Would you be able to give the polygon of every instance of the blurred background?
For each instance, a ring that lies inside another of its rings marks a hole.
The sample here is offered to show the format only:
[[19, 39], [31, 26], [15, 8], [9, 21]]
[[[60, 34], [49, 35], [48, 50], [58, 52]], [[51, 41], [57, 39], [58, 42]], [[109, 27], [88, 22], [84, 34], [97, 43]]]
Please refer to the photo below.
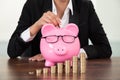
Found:
[[[103, 25], [105, 31], [109, 39], [112, 49], [113, 52], [112, 57], [115, 57], [120, 56], [120, 29], [119, 31], [120, 27], [120, 0], [92, 0], [97, 13], [97, 16], [98, 14], [100, 20]], [[0, 0], [0, 56], [3, 56], [8, 57], [7, 52], [7, 48], [8, 42], [17, 25], [19, 19], [23, 6], [26, 1], [27, 0]]]

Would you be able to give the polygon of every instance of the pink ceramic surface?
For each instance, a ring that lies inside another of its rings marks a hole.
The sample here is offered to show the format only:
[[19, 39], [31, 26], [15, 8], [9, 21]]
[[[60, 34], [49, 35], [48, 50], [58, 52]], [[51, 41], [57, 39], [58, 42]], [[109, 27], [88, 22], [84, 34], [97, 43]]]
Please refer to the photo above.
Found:
[[69, 24], [63, 28], [59, 28], [54, 26], [55, 25], [49, 24], [47, 24], [43, 26], [41, 30], [42, 36], [40, 44], [40, 49], [42, 54], [46, 61], [45, 62], [45, 66], [52, 66], [59, 62], [64, 62], [66, 60], [72, 60], [73, 55], [74, 56], [77, 56], [80, 50], [80, 42], [77, 36], [79, 31], [78, 27], [74, 24], [72, 23], [70, 24]]

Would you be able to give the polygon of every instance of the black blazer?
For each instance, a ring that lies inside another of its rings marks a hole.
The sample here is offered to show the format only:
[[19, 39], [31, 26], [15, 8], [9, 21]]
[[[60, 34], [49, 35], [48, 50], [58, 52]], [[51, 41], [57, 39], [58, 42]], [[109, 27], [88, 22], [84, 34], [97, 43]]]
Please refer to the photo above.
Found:
[[[78, 25], [80, 31], [78, 36], [80, 40], [81, 46], [82, 49], [83, 47], [87, 54], [89, 59], [92, 58], [108, 58], [110, 57], [112, 53], [110, 45], [103, 28], [102, 25], [99, 20], [94, 9], [94, 7], [91, 1], [89, 0], [72, 0], [73, 4], [73, 7], [74, 15], [70, 15], [69, 23], [74, 23]], [[52, 9], [52, 0], [27, 0], [27, 1], [24, 6], [23, 9], [22, 13], [19, 20], [18, 25], [16, 29], [11, 37], [11, 38], [8, 45], [8, 55], [12, 58], [14, 58], [22, 55], [25, 56], [33, 56], [39, 53], [40, 53], [39, 45], [40, 43], [41, 32], [38, 32], [38, 33], [35, 38], [31, 41], [26, 43], [20, 38], [20, 34], [29, 27], [37, 21], [43, 14], [45, 12], [49, 10], [51, 11]], [[93, 45], [89, 45], [89, 39], [90, 39]]]

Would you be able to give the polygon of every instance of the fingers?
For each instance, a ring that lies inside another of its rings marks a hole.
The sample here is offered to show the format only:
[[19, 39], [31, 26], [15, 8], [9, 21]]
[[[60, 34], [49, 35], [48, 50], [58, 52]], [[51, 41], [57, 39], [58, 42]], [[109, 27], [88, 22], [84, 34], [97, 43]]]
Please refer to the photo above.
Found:
[[41, 54], [38, 54], [34, 56], [29, 58], [30, 61], [41, 61], [45, 60]]
[[56, 26], [59, 26], [61, 22], [59, 17], [50, 11], [46, 11], [48, 12], [45, 12], [41, 18], [39, 19], [39, 23], [41, 23], [43, 25], [50, 23]]
[[56, 15], [49, 11], [46, 13], [46, 15], [51, 22], [56, 26], [58, 26], [60, 23], [60, 18]]
[[[50, 24], [56, 25], [54, 26], [58, 27], [59, 27], [59, 26], [61, 22], [59, 17], [50, 11], [48, 11], [44, 13], [42, 17], [33, 24], [30, 28], [30, 35], [33, 36], [37, 34], [42, 27], [43, 25], [51, 23]], [[34, 59], [33, 57], [32, 59]]]

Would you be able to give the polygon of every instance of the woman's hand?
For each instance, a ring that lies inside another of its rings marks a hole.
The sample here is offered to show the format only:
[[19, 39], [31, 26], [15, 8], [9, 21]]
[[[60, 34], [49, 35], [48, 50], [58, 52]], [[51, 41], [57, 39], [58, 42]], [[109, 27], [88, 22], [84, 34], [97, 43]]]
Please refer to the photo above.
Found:
[[59, 26], [60, 24], [60, 18], [52, 12], [50, 11], [46, 11], [48, 12], [45, 12], [41, 18], [37, 21], [38, 25], [41, 25], [42, 26], [46, 24], [50, 23], [56, 26]]
[[29, 58], [30, 61], [41, 61], [45, 60], [41, 54], [38, 54], [34, 56]]
[[58, 27], [59, 27], [59, 26], [61, 22], [59, 17], [50, 11], [48, 11], [44, 13], [40, 19], [33, 24], [30, 28], [30, 32], [31, 36], [33, 36], [37, 34], [40, 29], [41, 29], [43, 25], [48, 24], [49, 24], [49, 23], [54, 25]]

